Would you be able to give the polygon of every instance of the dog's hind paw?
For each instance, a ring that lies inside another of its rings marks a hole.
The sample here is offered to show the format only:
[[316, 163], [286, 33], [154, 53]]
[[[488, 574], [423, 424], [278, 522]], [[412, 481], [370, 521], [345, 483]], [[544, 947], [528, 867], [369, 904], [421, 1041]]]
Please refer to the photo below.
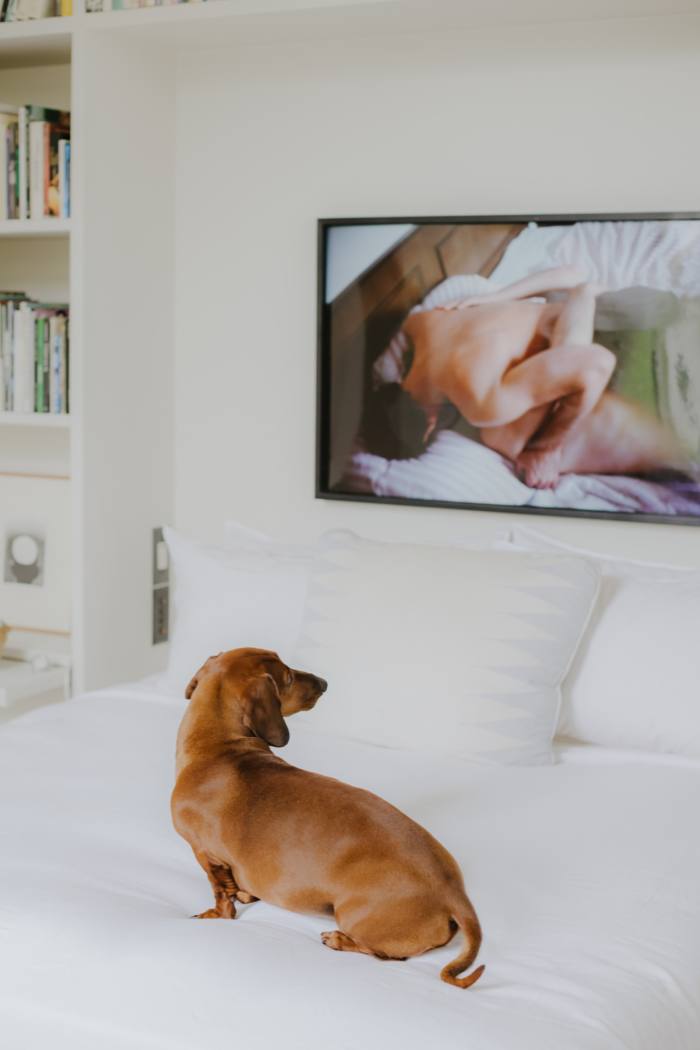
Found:
[[337, 951], [365, 952], [365, 949], [356, 944], [354, 940], [346, 934], [338, 930], [321, 932], [321, 938], [325, 946]]
[[260, 899], [245, 891], [238, 890], [235, 895], [235, 899], [239, 902], [245, 904], [254, 903]]

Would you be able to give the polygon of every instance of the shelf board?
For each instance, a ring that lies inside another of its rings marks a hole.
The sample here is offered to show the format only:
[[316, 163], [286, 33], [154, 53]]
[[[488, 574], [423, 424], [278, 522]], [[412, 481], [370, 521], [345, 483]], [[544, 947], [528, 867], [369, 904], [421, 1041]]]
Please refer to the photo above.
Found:
[[72, 33], [73, 24], [75, 20], [73, 16], [68, 16], [7, 23], [0, 23], [0, 68], [66, 64], [70, 62]]
[[372, 0], [211, 0], [154, 7], [90, 13], [20, 22], [0, 23], [0, 68], [70, 63], [72, 38], [88, 30], [135, 33], [145, 40], [183, 48], [291, 40], [311, 40], [337, 35], [395, 35], [441, 31], [464, 31], [481, 26], [596, 21], [625, 18], [661, 17], [697, 13], [697, 0], [568, 0], [565, 4], [557, 0], [500, 0]]
[[49, 666], [41, 670], [35, 670], [31, 663], [11, 660], [0, 660], [0, 708], [8, 708], [20, 701], [58, 690], [68, 694], [69, 672], [66, 667]]
[[0, 238], [39, 238], [68, 236], [70, 232], [70, 219], [46, 217], [48, 218], [23, 220], [15, 219], [0, 220]]
[[203, 0], [175, 4], [87, 13], [83, 15], [81, 21], [91, 26], [108, 28], [112, 26], [144, 25], [155, 22], [162, 25], [225, 19], [245, 19], [252, 16], [277, 17], [308, 15], [312, 16], [329, 10], [342, 14], [354, 9], [381, 8], [401, 8], [403, 0]]
[[185, 48], [229, 45], [233, 43], [265, 43], [283, 40], [321, 39], [327, 36], [396, 35], [442, 31], [466, 31], [479, 27], [552, 23], [652, 17], [656, 18], [697, 13], [697, 0], [566, 0], [527, 0], [462, 0], [334, 0], [209, 0], [201, 2], [83, 14], [76, 24], [105, 31], [138, 34], [141, 38]]
[[6, 426], [38, 428], [68, 429], [71, 425], [71, 417], [67, 414], [0, 412], [0, 426]]

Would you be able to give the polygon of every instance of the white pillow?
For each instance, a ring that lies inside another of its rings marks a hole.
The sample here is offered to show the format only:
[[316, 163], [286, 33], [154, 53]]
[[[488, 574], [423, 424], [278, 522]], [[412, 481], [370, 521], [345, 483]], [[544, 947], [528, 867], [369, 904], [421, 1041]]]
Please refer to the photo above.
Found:
[[568, 556], [515, 554], [370, 542], [345, 531], [326, 534], [312, 566], [303, 630], [297, 653], [298, 663], [329, 679], [328, 693], [312, 712], [300, 716], [309, 726], [384, 746], [428, 751], [502, 763], [542, 763], [551, 761], [551, 744], [559, 708], [559, 686], [573, 657], [598, 592], [599, 572], [589, 561]]
[[250, 543], [246, 544], [242, 533], [239, 544], [229, 529], [227, 538], [228, 550], [207, 546], [167, 527], [164, 531], [169, 550], [172, 579], [172, 626], [166, 681], [168, 688], [183, 694], [188, 681], [204, 660], [216, 652], [241, 646], [257, 646], [278, 651], [283, 659], [289, 659], [298, 638], [307, 585], [309, 558], [289, 548], [282, 553], [272, 541], [256, 550], [252, 538], [257, 534], [249, 533]]
[[[603, 572], [601, 598], [563, 688], [563, 701], [558, 733], [597, 745], [675, 753], [700, 759], [700, 571], [612, 558], [587, 551], [586, 556], [597, 561]], [[500, 548], [545, 552], [562, 551], [565, 546], [532, 530], [515, 528], [497, 542]]]
[[295, 561], [301, 559], [310, 563], [315, 550], [315, 546], [279, 540], [259, 531], [232, 520], [227, 520], [224, 525], [224, 541], [226, 549], [241, 552], [245, 551], [257, 554], [267, 554], [276, 557], [289, 558]]

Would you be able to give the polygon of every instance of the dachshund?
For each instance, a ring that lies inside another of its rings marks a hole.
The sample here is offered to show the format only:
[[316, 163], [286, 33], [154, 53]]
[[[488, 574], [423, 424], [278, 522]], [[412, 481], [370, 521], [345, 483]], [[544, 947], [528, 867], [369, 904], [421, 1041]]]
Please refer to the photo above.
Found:
[[461, 989], [473, 985], [483, 973], [484, 965], [463, 977], [458, 976], [474, 963], [482, 941], [479, 920], [466, 894], [461, 869], [447, 850], [422, 827], [375, 794], [331, 778], [296, 768], [271, 751], [290, 740], [285, 718], [297, 712], [312, 709], [328, 684], [315, 675], [290, 668], [271, 650], [240, 648], [209, 658], [190, 682], [185, 693], [190, 702], [178, 731], [175, 784], [171, 805], [174, 827], [190, 846], [210, 881], [216, 904], [196, 918], [236, 918], [235, 902], [250, 903], [258, 899], [296, 912], [332, 914], [338, 928], [321, 934], [324, 945], [335, 950], [358, 952], [384, 959], [403, 960], [448, 943], [459, 927], [466, 941], [463, 952], [440, 971], [442, 980]]

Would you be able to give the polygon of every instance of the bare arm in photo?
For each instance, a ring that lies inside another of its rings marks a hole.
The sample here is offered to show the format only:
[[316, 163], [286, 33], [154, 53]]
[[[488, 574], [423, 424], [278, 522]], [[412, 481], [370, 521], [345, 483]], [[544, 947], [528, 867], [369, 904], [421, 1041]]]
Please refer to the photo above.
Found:
[[[574, 266], [560, 266], [535, 273], [494, 291], [462, 298], [437, 309], [447, 311], [460, 310], [479, 305], [483, 305], [541, 296], [551, 292], [569, 291], [585, 283], [585, 274]], [[595, 288], [595, 292], [599, 295], [599, 290]]]

